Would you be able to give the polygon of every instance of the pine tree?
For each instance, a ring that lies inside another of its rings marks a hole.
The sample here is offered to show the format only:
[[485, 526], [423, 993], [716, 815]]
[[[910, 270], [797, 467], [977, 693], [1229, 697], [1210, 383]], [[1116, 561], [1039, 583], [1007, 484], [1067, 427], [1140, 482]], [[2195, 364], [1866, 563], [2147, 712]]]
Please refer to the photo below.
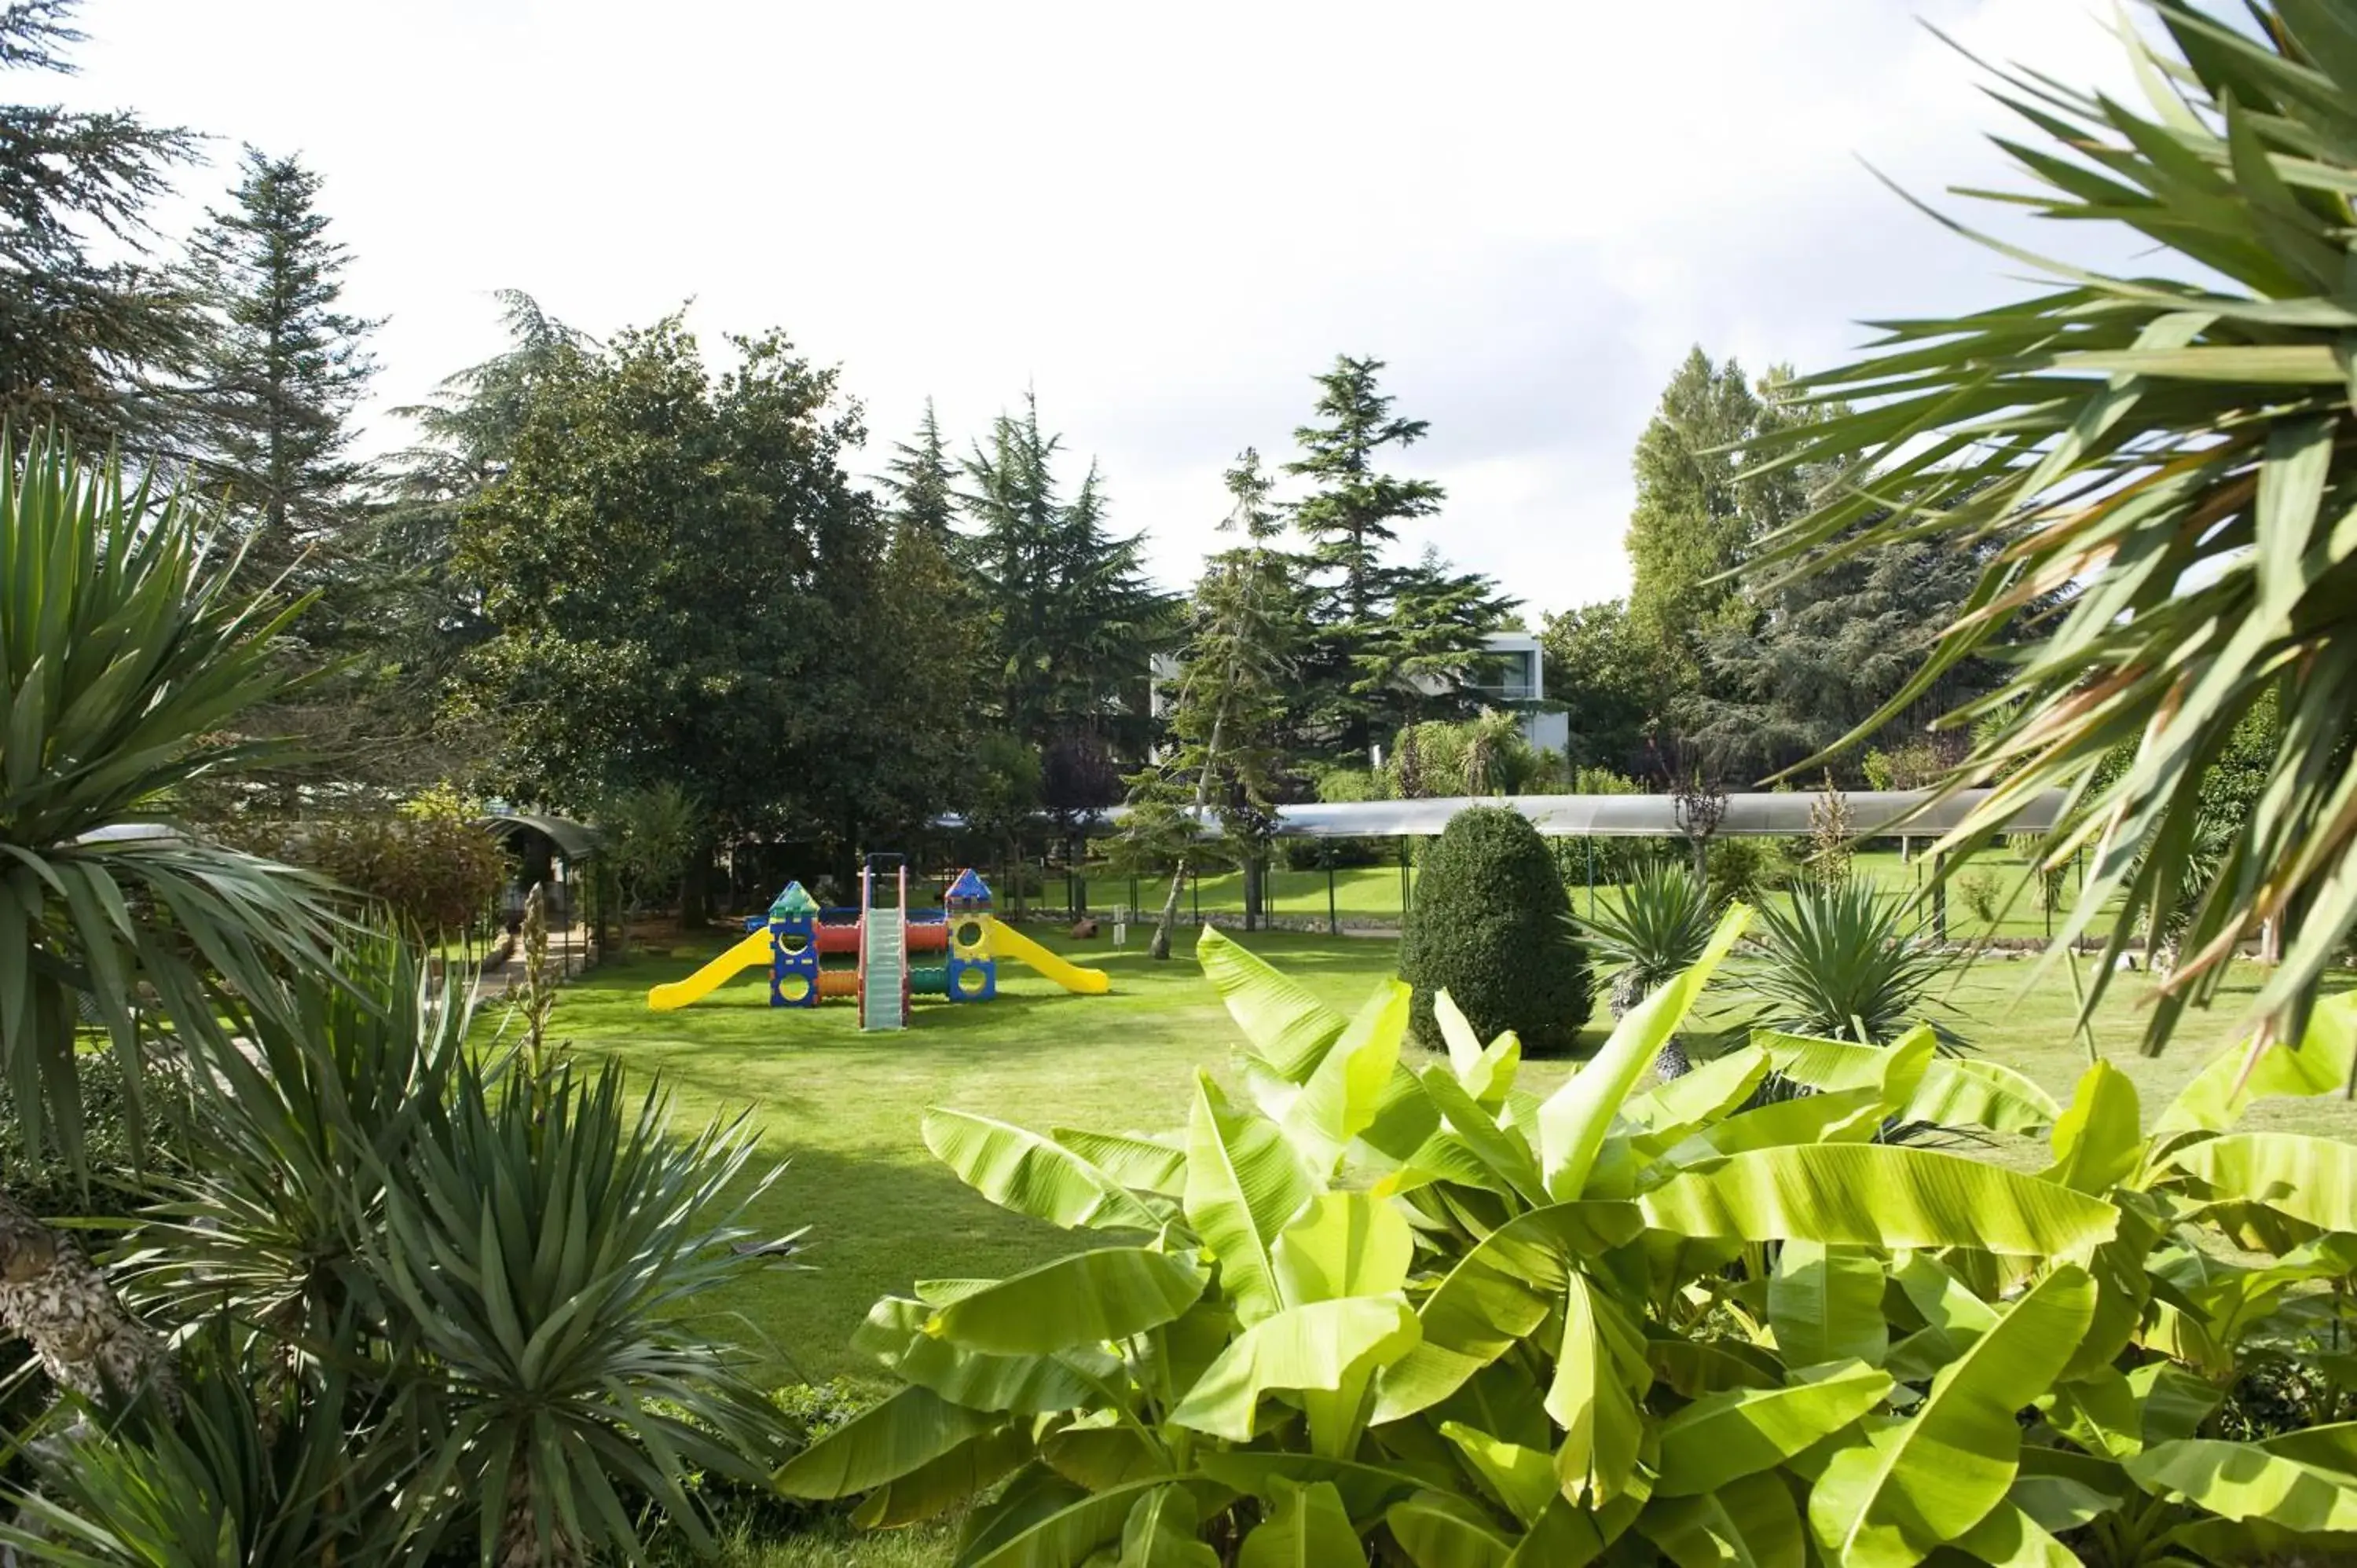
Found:
[[350, 457], [352, 411], [375, 367], [364, 341], [379, 323], [337, 310], [349, 250], [328, 238], [328, 218], [317, 208], [322, 179], [293, 157], [274, 158], [249, 145], [230, 209], [210, 209], [208, 222], [191, 241], [186, 284], [212, 322], [189, 400], [200, 471], [209, 486], [221, 489], [250, 535], [248, 565], [253, 577], [266, 581], [291, 568], [307, 548], [332, 548], [352, 516], [353, 489], [362, 467]]
[[[197, 325], [164, 274], [143, 260], [150, 235], [143, 215], [150, 201], [168, 190], [167, 170], [196, 156], [198, 139], [187, 130], [153, 127], [130, 112], [71, 113], [55, 105], [0, 104], [0, 417], [22, 431], [48, 421], [93, 451], [114, 440], [149, 456], [171, 447], [169, 409], [159, 403], [155, 388], [187, 366]], [[10, 0], [0, 7], [0, 69], [71, 72], [62, 50], [84, 37], [70, 24], [76, 0]], [[127, 250], [128, 257], [102, 262], [94, 251]]]
[[1290, 725], [1301, 746], [1363, 763], [1371, 745], [1429, 705], [1461, 712], [1463, 689], [1486, 632], [1507, 605], [1486, 577], [1451, 573], [1429, 550], [1414, 566], [1387, 565], [1385, 549], [1398, 542], [1398, 523], [1436, 515], [1447, 493], [1435, 482], [1391, 476], [1379, 468], [1387, 448], [1408, 446], [1426, 436], [1428, 424], [1394, 415], [1392, 397], [1379, 391], [1380, 359], [1339, 356], [1332, 370], [1318, 377], [1317, 423], [1296, 430], [1302, 455], [1283, 471], [1311, 481], [1312, 492], [1293, 508], [1294, 523], [1311, 546], [1299, 569], [1311, 586], [1312, 635], [1304, 651]]
[[896, 523], [902, 532], [921, 531], [947, 542], [954, 537], [957, 513], [956, 468], [940, 427], [933, 403], [929, 397], [913, 442], [896, 444], [885, 475], [879, 481], [890, 503]]
[[1151, 651], [1165, 634], [1171, 603], [1147, 582], [1142, 563], [1143, 537], [1113, 534], [1103, 480], [1093, 465], [1071, 499], [1062, 499], [1053, 471], [1061, 439], [1040, 430], [1036, 398], [1028, 394], [1022, 415], [1001, 415], [964, 465], [970, 489], [959, 499], [976, 527], [968, 550], [986, 607], [989, 670], [996, 685], [994, 718], [1040, 753], [1049, 807], [1074, 812], [1107, 805], [1119, 794], [1115, 758], [1142, 751], [1147, 720], [1142, 702]]
[[1264, 853], [1283, 758], [1279, 733], [1287, 701], [1286, 684], [1302, 624], [1286, 553], [1275, 547], [1284, 524], [1267, 499], [1272, 486], [1256, 451], [1247, 448], [1224, 478], [1232, 506], [1220, 530], [1243, 536], [1241, 543], [1211, 556], [1192, 596], [1190, 633], [1182, 651], [1168, 725], [1169, 753], [1131, 779], [1132, 837], [1174, 861], [1172, 877], [1148, 951], [1154, 959], [1167, 959], [1178, 903], [1201, 824], [1210, 817], [1221, 822], [1231, 852], [1249, 863]]

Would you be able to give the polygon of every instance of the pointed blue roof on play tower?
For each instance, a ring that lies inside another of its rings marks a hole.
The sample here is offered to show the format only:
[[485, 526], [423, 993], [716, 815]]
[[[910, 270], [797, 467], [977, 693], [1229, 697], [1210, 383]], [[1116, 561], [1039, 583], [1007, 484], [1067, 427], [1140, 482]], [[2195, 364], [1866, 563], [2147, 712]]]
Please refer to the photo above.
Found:
[[987, 886], [974, 869], [970, 867], [963, 870], [943, 895], [945, 901], [968, 902], [989, 902], [993, 896]]

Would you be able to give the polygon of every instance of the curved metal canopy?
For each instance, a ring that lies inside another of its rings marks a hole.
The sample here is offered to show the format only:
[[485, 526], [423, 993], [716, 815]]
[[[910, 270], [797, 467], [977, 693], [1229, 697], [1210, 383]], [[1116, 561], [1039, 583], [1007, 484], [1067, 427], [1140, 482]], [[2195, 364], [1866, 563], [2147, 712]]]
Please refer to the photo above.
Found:
[[475, 823], [505, 839], [525, 830], [538, 832], [553, 842], [561, 856], [568, 862], [583, 861], [596, 854], [598, 838], [595, 830], [584, 823], [556, 816], [517, 813], [500, 813], [475, 818]]

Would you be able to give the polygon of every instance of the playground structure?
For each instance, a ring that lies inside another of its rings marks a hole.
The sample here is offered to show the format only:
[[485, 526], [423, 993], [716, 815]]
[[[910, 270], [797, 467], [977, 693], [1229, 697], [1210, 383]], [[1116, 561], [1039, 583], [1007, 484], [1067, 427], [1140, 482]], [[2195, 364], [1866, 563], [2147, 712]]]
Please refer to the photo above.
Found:
[[[974, 870], [966, 868], [947, 888], [940, 909], [909, 908], [907, 868], [895, 864], [887, 881], [878, 856], [871, 856], [860, 874], [860, 904], [822, 908], [797, 882], [788, 884], [766, 915], [746, 918], [748, 937], [686, 978], [651, 988], [648, 1004], [658, 1011], [691, 1005], [747, 969], [768, 966], [772, 1007], [814, 1007], [831, 1000], [849, 1000], [857, 1005], [862, 1030], [896, 1030], [907, 1026], [915, 996], [938, 996], [952, 1003], [979, 1003], [996, 999], [1000, 960], [1020, 961], [1072, 993], [1103, 994], [1111, 989], [1105, 972], [1072, 964], [996, 918], [989, 887]], [[917, 955], [937, 955], [940, 962], [918, 964]], [[828, 958], [854, 960], [829, 966]]]

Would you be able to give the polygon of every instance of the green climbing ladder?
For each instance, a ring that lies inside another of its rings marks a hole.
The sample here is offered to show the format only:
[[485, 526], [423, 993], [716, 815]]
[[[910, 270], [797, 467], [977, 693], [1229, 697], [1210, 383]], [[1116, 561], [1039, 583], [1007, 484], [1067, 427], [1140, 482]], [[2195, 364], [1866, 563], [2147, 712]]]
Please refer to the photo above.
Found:
[[874, 865], [863, 872], [862, 966], [861, 1026], [864, 1030], [894, 1031], [904, 1029], [907, 1022], [906, 869], [901, 867], [898, 881], [899, 897], [895, 908], [878, 908], [874, 897]]

